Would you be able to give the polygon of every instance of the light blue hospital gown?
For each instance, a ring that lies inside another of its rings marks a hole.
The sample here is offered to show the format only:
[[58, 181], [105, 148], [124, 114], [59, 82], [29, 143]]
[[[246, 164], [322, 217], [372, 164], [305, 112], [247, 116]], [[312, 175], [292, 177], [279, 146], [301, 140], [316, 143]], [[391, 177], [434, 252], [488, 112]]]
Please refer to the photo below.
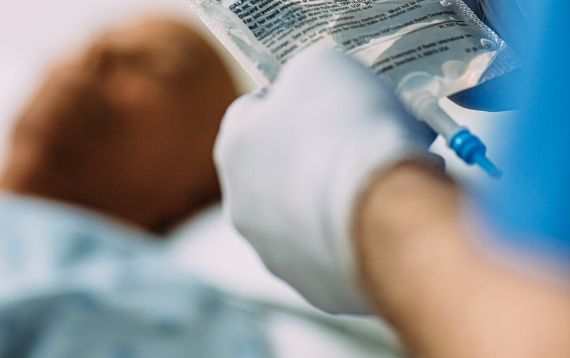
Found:
[[163, 246], [150, 240], [144, 240], [144, 234], [90, 213], [72, 209], [65, 206], [39, 200], [0, 196], [0, 358], [33, 357], [102, 357], [125, 358], [150, 357], [236, 357], [268, 357], [266, 343], [260, 327], [252, 315], [227, 303], [223, 294], [192, 278], [169, 265]]

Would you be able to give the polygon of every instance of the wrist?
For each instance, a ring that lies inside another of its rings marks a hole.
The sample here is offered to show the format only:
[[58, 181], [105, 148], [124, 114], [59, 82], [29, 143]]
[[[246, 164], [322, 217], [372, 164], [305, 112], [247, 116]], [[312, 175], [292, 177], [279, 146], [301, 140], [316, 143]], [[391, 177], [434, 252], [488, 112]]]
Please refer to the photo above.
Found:
[[[415, 162], [406, 162], [396, 166], [380, 175], [370, 186], [359, 207], [357, 221], [357, 233], [355, 242], [363, 285], [377, 308], [388, 320], [401, 321], [401, 315], [409, 315], [417, 305], [417, 298], [429, 295], [434, 288], [426, 286], [426, 282], [433, 282], [438, 275], [457, 274], [470, 270], [466, 267], [472, 265], [471, 252], [461, 232], [459, 216], [459, 194], [456, 185], [439, 169], [430, 164]], [[447, 272], [448, 267], [454, 267], [453, 272]], [[449, 282], [445, 279], [440, 282]]]
[[[355, 243], [360, 258], [362, 278], [370, 298], [382, 315], [393, 324], [407, 344], [425, 356], [444, 357], [521, 357], [533, 352], [536, 357], [567, 356], [568, 317], [568, 292], [544, 282], [504, 267], [487, 259], [484, 253], [470, 244], [470, 234], [461, 226], [458, 188], [439, 172], [417, 163], [404, 163], [377, 178], [361, 205], [358, 220], [359, 231]], [[529, 336], [528, 326], [535, 328]]]

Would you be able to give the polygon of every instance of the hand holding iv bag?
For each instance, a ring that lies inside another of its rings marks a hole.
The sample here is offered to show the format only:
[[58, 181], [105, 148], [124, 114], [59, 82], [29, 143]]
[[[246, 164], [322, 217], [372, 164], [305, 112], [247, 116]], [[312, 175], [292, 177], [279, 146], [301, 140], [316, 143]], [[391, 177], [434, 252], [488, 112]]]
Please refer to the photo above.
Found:
[[438, 100], [510, 72], [517, 68], [514, 54], [504, 41], [481, 21], [462, 0], [339, 0], [190, 0], [191, 6], [203, 21], [261, 86], [268, 86], [274, 81], [282, 66], [306, 48], [316, 44], [340, 50], [357, 59], [390, 84], [409, 111], [419, 120], [424, 122], [446, 139], [450, 147], [469, 164], [478, 164], [494, 177], [501, 173], [485, 157], [486, 149], [482, 142], [448, 116], [438, 105]]

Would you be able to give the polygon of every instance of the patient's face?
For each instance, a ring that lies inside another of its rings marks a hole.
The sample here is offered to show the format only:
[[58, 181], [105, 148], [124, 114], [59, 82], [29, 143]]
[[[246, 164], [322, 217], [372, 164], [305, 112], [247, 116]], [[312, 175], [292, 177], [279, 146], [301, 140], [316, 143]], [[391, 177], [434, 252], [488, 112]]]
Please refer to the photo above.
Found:
[[227, 106], [237, 96], [232, 82], [216, 53], [190, 28], [169, 20], [148, 20], [127, 25], [103, 35], [82, 53], [64, 62], [54, 70], [20, 119], [14, 136], [12, 152], [3, 183], [8, 189], [78, 203], [132, 221], [156, 231], [163, 229], [219, 197], [219, 189], [211, 154], [219, 123]]

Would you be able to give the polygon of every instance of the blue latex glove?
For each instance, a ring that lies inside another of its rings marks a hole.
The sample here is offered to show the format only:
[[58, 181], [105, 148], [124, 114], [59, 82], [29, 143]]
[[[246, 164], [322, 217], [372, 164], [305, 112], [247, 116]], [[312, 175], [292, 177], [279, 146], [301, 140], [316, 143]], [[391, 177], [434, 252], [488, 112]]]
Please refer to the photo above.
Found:
[[[490, 27], [498, 33], [518, 54], [522, 53], [525, 36], [521, 36], [521, 32], [529, 28], [528, 24], [529, 20], [525, 15], [531, 13], [527, 6], [523, 6], [524, 0], [463, 0], [467, 5]], [[512, 97], [513, 87], [517, 89], [522, 78], [520, 71], [516, 71], [485, 83], [475, 88], [464, 91], [450, 97], [452, 101], [466, 108], [489, 111], [502, 111], [516, 108], [516, 102]]]
[[567, 283], [570, 270], [570, 221], [567, 216], [570, 211], [570, 162], [568, 158], [568, 139], [570, 135], [570, 124], [567, 120], [567, 86], [570, 81], [570, 74], [568, 70], [568, 51], [565, 38], [570, 31], [567, 15], [570, 11], [570, 3], [566, 1], [504, 0], [524, 4], [529, 16], [526, 20], [531, 26], [517, 29], [524, 37], [518, 41], [526, 46], [520, 48], [526, 71], [526, 83], [515, 91], [520, 98], [522, 110], [511, 124], [503, 133], [511, 135], [504, 138], [506, 148], [501, 150], [506, 154], [503, 164], [505, 175], [502, 181], [488, 188], [481, 213], [498, 233], [495, 240], [510, 251], [533, 257], [523, 263], [527, 266], [538, 260], [542, 269], [562, 264], [563, 281]]

